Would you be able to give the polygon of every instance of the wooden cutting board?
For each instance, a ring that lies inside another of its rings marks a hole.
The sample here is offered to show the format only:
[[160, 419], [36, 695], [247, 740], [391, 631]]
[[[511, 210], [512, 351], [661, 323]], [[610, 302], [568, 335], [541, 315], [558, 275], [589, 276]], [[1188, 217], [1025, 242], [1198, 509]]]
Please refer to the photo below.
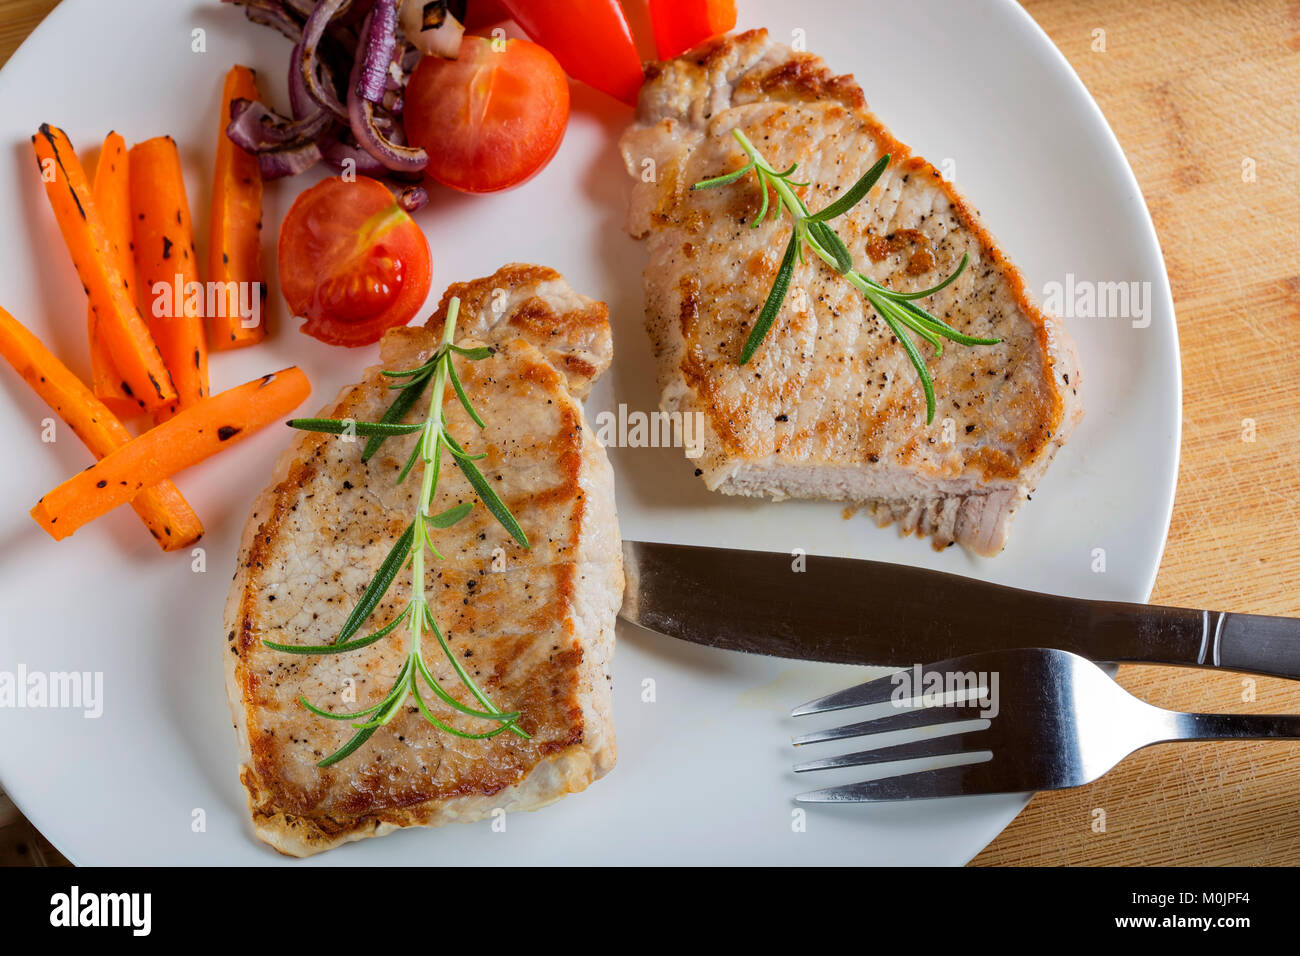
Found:
[[[1184, 383], [1183, 440], [1179, 484], [1168, 544], [1152, 601], [1300, 617], [1300, 406], [1296, 390], [1300, 360], [1291, 343], [1300, 325], [1300, 5], [1277, 0], [1143, 4], [1114, 0], [1025, 0], [1024, 5], [1071, 62], [1101, 107], [1129, 158], [1150, 208], [1170, 274], [1181, 342]], [[1093, 786], [1036, 797], [1027, 810], [975, 860], [975, 865], [1300, 864], [1300, 743], [1221, 743], [1154, 748], [1133, 756]], [[1120, 671], [1123, 686], [1154, 704], [1181, 710], [1300, 712], [1300, 683], [1134, 665]], [[1141, 462], [1134, 462], [1133, 481], [1141, 481]]]
[[[1179, 488], [1167, 551], [1153, 597], [1156, 602], [1300, 616], [1300, 406], [1293, 383], [1300, 381], [1300, 360], [1292, 346], [1300, 325], [1300, 3], [1283, 0], [1189, 0], [1176, 4], [1142, 4], [1124, 0], [1024, 0], [1024, 5], [1068, 58], [1103, 109], [1132, 164], [1155, 222], [1171, 277], [1182, 346], [1184, 383], [1184, 429]], [[1027, 810], [973, 862], [978, 865], [1300, 864], [1300, 743], [1184, 744], [1140, 752], [1093, 786], [1036, 797]], [[1121, 669], [1120, 680], [1130, 690], [1156, 705], [1188, 710], [1300, 711], [1300, 684], [1191, 670], [1134, 666]], [[55, 4], [55, 0], [0, 0], [0, 63]], [[1135, 461], [1132, 481], [1142, 482], [1141, 463]]]

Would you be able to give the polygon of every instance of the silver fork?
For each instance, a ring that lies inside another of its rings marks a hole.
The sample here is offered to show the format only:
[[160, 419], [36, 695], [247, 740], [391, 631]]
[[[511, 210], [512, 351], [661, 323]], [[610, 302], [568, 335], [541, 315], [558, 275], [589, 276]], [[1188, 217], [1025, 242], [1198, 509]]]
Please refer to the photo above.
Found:
[[[1153, 744], [1183, 740], [1300, 738], [1300, 716], [1281, 715], [1179, 713], [1152, 706], [1129, 694], [1095, 664], [1080, 656], [1061, 650], [1028, 648], [966, 656], [893, 674], [804, 704], [793, 711], [795, 717], [869, 706], [880, 713], [867, 720], [796, 737], [795, 747], [863, 737], [873, 746], [851, 753], [808, 761], [794, 766], [797, 773], [882, 764], [922, 758], [953, 758], [940, 768], [896, 771], [896, 775], [799, 794], [800, 802], [869, 802], [1058, 789], [1082, 785], [1102, 776], [1132, 752]], [[890, 741], [900, 729], [927, 733], [927, 738], [898, 744]], [[927, 689], [931, 698], [905, 707], [903, 700], [920, 698]]]

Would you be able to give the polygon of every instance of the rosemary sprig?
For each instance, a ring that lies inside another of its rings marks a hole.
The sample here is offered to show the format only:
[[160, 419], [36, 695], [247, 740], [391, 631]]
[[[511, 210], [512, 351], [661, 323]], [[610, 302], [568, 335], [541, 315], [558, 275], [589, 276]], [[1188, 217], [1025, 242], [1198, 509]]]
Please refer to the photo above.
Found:
[[[490, 348], [465, 349], [452, 343], [460, 302], [454, 297], [449, 302], [442, 340], [430, 358], [417, 368], [381, 373], [397, 381], [390, 387], [401, 391], [379, 422], [359, 422], [343, 419], [293, 419], [287, 424], [303, 430], [368, 437], [361, 460], [369, 460], [388, 437], [420, 433], [397, 480], [401, 484], [418, 461], [423, 465], [420, 496], [413, 520], [396, 542], [332, 642], [324, 645], [289, 645], [264, 641], [265, 646], [288, 654], [311, 655], [346, 653], [372, 645], [407, 623], [408, 655], [394, 683], [377, 704], [353, 713], [329, 712], [300, 697], [301, 706], [324, 719], [355, 721], [356, 734], [342, 747], [319, 762], [319, 768], [339, 762], [358, 750], [378, 728], [392, 720], [411, 696], [425, 720], [449, 734], [468, 739], [484, 739], [508, 731], [526, 739], [530, 735], [516, 724], [521, 712], [502, 712], [484, 693], [449, 646], [435, 620], [425, 592], [425, 552], [441, 558], [433, 544], [431, 531], [449, 528], [465, 518], [473, 509], [473, 502], [463, 502], [437, 514], [430, 513], [444, 453], [450, 454], [485, 506], [522, 547], [530, 546], [521, 526], [473, 461], [477, 460], [448, 431], [443, 402], [448, 383], [471, 419], [480, 429], [487, 426], [470, 401], [453, 364], [453, 354], [475, 362], [494, 354]], [[411, 571], [411, 600], [389, 624], [362, 638], [353, 638], [376, 609], [398, 575], [407, 566]], [[431, 633], [460, 681], [483, 709], [464, 705], [443, 688], [422, 657], [422, 637]], [[490, 729], [475, 733], [459, 729], [433, 714], [421, 693], [421, 682], [447, 707], [467, 717], [497, 724]], [[402, 421], [430, 385], [432, 389], [428, 414], [422, 424]]]
[[773, 285], [743, 348], [739, 364], [747, 364], [763, 342], [788, 292], [796, 260], [802, 263], [805, 244], [863, 294], [906, 351], [922, 384], [927, 404], [927, 425], [933, 421], [936, 406], [933, 381], [922, 355], [908, 333], [914, 333], [932, 346], [936, 357], [942, 354], [944, 339], [963, 345], [994, 345], [1002, 340], [966, 336], [914, 303], [936, 293], [954, 282], [969, 264], [965, 254], [955, 271], [932, 288], [909, 293], [892, 290], [855, 270], [849, 250], [828, 222], [846, 213], [863, 200], [889, 164], [891, 156], [883, 155], [845, 194], [814, 214], [792, 188], [808, 185], [790, 179], [798, 164], [779, 172], [768, 163], [741, 129], [731, 130], [750, 161], [734, 172], [695, 183], [692, 190], [714, 188], [732, 183], [753, 171], [763, 192], [760, 210], [751, 226], [758, 228], [768, 215], [771, 195], [775, 197], [774, 219], [779, 219], [783, 209], [790, 215], [794, 225]]

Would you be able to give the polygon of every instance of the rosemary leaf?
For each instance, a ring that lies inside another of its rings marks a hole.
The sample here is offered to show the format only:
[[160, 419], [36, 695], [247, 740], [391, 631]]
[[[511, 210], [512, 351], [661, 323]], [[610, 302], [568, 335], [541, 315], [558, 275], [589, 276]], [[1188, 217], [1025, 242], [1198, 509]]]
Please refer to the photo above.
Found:
[[394, 630], [410, 612], [410, 605], [389, 624], [365, 637], [339, 644], [339, 643], [320, 645], [287, 645], [264, 640], [263, 643], [266, 647], [286, 653], [301, 655], [317, 655], [341, 653], [360, 649], [375, 643]]
[[425, 535], [425, 541], [432, 555], [438, 560], [443, 560], [443, 556], [433, 542], [431, 531], [426, 520]]
[[463, 704], [445, 691], [431, 673], [421, 657], [417, 662], [418, 668], [426, 683], [447, 705], [466, 715], [482, 719], [511, 722], [520, 716], [519, 712], [508, 713], [477, 711]]
[[832, 203], [812, 215], [812, 220], [824, 222], [846, 213], [859, 203], [868, 193], [878, 180], [888, 166], [891, 159], [890, 154], [885, 154], [848, 190]]
[[[381, 423], [396, 423], [402, 421], [426, 389], [432, 376], [430, 375], [417, 380], [409, 387], [402, 391], [382, 417]], [[379, 449], [387, 436], [376, 435], [369, 438], [360, 458], [364, 462], [368, 462]]]
[[[444, 653], [462, 682], [482, 705], [494, 714], [501, 714], [499, 710], [479, 687], [461, 663], [459, 658], [452, 652], [444, 636], [438, 627], [426, 605], [426, 621]], [[518, 736], [527, 739], [532, 738], [529, 734], [510, 722], [502, 729], [509, 729]]]
[[817, 220], [809, 220], [807, 224], [808, 232], [817, 243], [836, 260], [836, 269], [841, 275], [845, 275], [852, 270], [852, 257], [848, 249], [835, 231], [824, 222]]
[[[767, 214], [769, 207], [770, 186], [764, 174], [760, 172], [758, 177], [762, 194], [762, 203], [758, 214], [751, 227], [756, 229], [761, 225]], [[780, 200], [778, 196], [778, 216], [780, 209]]]
[[799, 242], [797, 232], [792, 235], [777, 273], [774, 283], [741, 354], [740, 365], [747, 364], [761, 344], [780, 309], [790, 285]]
[[928, 297], [944, 289], [956, 280], [966, 268], [969, 258], [969, 254], [964, 254], [956, 270], [938, 284], [930, 288], [914, 292], [898, 292], [879, 285], [872, 280], [866, 280], [877, 286], [891, 298], [896, 300], [905, 301], [917, 300]]
[[373, 720], [356, 726], [363, 729], [372, 727], [377, 728], [390, 722], [405, 701], [408, 692], [412, 687], [415, 670], [411, 657], [409, 655], [388, 694], [382, 703], [382, 708]]
[[[427, 456], [433, 464], [425, 466], [432, 468], [432, 477], [431, 482], [432, 486], [436, 491], [441, 472], [441, 464], [442, 460], [441, 449], [450, 439], [444, 428], [437, 428], [432, 435], [432, 447]], [[426, 440], [422, 439], [422, 443]]]
[[468, 397], [452, 362], [448, 360], [447, 366], [448, 374], [456, 394], [464, 409], [474, 422], [481, 428], [485, 428], [486, 424], [475, 410]]
[[326, 711], [313, 705], [304, 697], [299, 698], [300, 703], [304, 708], [321, 717], [334, 720], [354, 720], [368, 715], [377, 711], [388, 702], [390, 696], [386, 695], [380, 702], [364, 710], [351, 713], [341, 713]]
[[975, 345], [984, 346], [997, 344], [1001, 342], [1001, 338], [981, 338], [970, 336], [960, 332], [910, 301], [903, 300], [899, 302], [900, 307], [907, 311], [919, 321], [932, 327], [933, 331], [937, 332], [954, 343], [969, 346]]
[[754, 163], [751, 161], [744, 166], [730, 173], [698, 182], [692, 185], [691, 190], [701, 190], [726, 185], [739, 179], [754, 168]]
[[409, 456], [398, 476], [395, 483], [401, 485], [420, 456], [421, 441], [418, 441], [414, 443]]
[[456, 524], [471, 512], [473, 508], [473, 502], [464, 502], [435, 515], [426, 518], [426, 522], [436, 529], [446, 529]]
[[458, 354], [471, 360], [482, 360], [491, 357], [496, 351], [491, 347], [464, 348], [453, 344], [449, 346], [450, 350]]
[[[313, 706], [304, 697], [299, 700], [305, 708], [319, 716], [338, 720], [359, 718], [376, 712], [386, 707], [391, 709], [394, 702], [403, 699], [401, 692], [404, 684], [408, 685], [411, 672], [411, 665], [408, 658], [393, 686], [379, 703], [362, 711], [347, 715], [334, 714]], [[323, 768], [343, 760], [354, 752], [367, 741], [382, 722], [382, 721], [363, 727], [341, 748], [317, 763], [318, 767]]]
[[301, 430], [332, 434], [342, 434], [349, 433], [364, 437], [371, 436], [380, 436], [387, 437], [411, 433], [425, 427], [419, 423], [405, 423], [365, 422], [335, 419], [291, 419], [286, 423], [291, 427]]
[[402, 677], [395, 686], [401, 693], [390, 701], [385, 708], [371, 720], [361, 724], [352, 725], [361, 729], [377, 728], [388, 724], [404, 704], [408, 693], [412, 687], [411, 677], [407, 675]]
[[428, 709], [424, 702], [416, 684], [412, 682], [412, 690], [420, 710], [426, 719], [445, 732], [463, 739], [486, 739], [494, 737], [508, 729], [512, 726], [508, 724], [488, 732], [482, 733], [466, 733], [445, 723], [433, 715]]
[[901, 326], [888, 313], [880, 313], [895, 336], [903, 346], [913, 364], [921, 381], [926, 401], [927, 410], [926, 425], [932, 424], [935, 408], [935, 397], [932, 379], [924, 360], [919, 351]]
[[419, 709], [424, 718], [429, 722], [444, 732], [457, 737], [464, 737], [465, 735], [455, 728], [447, 724], [432, 714], [425, 703], [419, 691], [418, 684], [413, 682], [411, 688]]
[[936, 357], [942, 354], [942, 339], [934, 331], [927, 327], [929, 323], [921, 321], [914, 315], [904, 310], [900, 304], [883, 296], [869, 296], [868, 300], [882, 315], [886, 313], [896, 322], [906, 328], [911, 329], [934, 348]]
[[448, 433], [445, 437], [449, 448], [455, 453], [459, 453], [454, 460], [484, 504], [498, 521], [522, 547], [529, 550], [530, 546], [527, 538], [518, 522], [472, 460], [459, 456], [464, 454], [463, 447]]
[[359, 731], [341, 748], [317, 763], [317, 768], [324, 768], [339, 762], [349, 756], [363, 745], [373, 734], [377, 728], [366, 728]]
[[351, 638], [375, 609], [399, 572], [411, 548], [414, 538], [414, 522], [401, 535], [376, 573], [374, 578], [351, 613], [334, 641], [335, 646], [341, 645]]
[[456, 458], [467, 461], [476, 461], [485, 459], [487, 456], [486, 452], [472, 455], [467, 453], [462, 450], [455, 448], [448, 448]]
[[411, 369], [397, 371], [381, 370], [381, 375], [394, 378], [411, 377], [424, 375], [428, 375], [434, 366], [431, 360], [419, 366]]

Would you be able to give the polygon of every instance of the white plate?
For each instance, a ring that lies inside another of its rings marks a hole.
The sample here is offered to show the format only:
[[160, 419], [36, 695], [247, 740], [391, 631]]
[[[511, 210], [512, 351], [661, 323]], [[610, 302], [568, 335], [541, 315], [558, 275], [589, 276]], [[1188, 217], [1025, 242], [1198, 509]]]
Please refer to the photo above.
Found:
[[[929, 547], [820, 503], [761, 504], [708, 495], [675, 449], [614, 449], [619, 509], [625, 537], [858, 556], [930, 566], [1016, 585], [1092, 597], [1142, 601], [1148, 598], [1167, 530], [1177, 466], [1181, 396], [1176, 331], [1164, 264], [1138, 186], [1104, 118], [1060, 53], [1016, 3], [876, 1], [871, 4], [741, 0], [742, 26], [767, 25], [781, 40], [800, 35], [836, 69], [856, 74], [871, 106], [905, 143], [949, 170], [1040, 294], [1050, 281], [1150, 282], [1150, 327], [1136, 330], [1127, 318], [1070, 319], [1081, 354], [1087, 418], [1016, 522], [1007, 551], [991, 561]], [[62, 424], [52, 445], [39, 438], [47, 410], [8, 369], [0, 371], [7, 462], [0, 477], [0, 670], [103, 672], [103, 716], [89, 720], [76, 710], [0, 709], [0, 782], [37, 826], [75, 863], [266, 863], [280, 859], [251, 836], [222, 676], [220, 617], [242, 523], [287, 435], [275, 427], [182, 476], [179, 483], [206, 523], [206, 571], [198, 574], [185, 554], [161, 555], [127, 508], [56, 545], [25, 514], [39, 496], [90, 460]], [[315, 860], [334, 864], [502, 862], [961, 864], [979, 851], [1025, 804], [1019, 796], [809, 810], [804, 833], [794, 829], [790, 706], [856, 680], [862, 671], [711, 651], [622, 628], [615, 664], [615, 712], [621, 763], [607, 779], [541, 813], [511, 817], [505, 835], [480, 825], [401, 833], [336, 850]], [[254, 65], [282, 104], [288, 42], [214, 2], [65, 0], [0, 73], [0, 296], [76, 371], [86, 373], [85, 302], [38, 181], [28, 139], [42, 120], [62, 126], [89, 158], [110, 127], [133, 141], [168, 132], [181, 144], [202, 260], [220, 81], [233, 61]], [[518, 191], [485, 199], [441, 193], [421, 218], [435, 254], [435, 295], [450, 281], [489, 273], [506, 260], [551, 264], [613, 308], [617, 361], [589, 402], [589, 410], [656, 407], [651, 360], [641, 321], [640, 277], [645, 251], [621, 232], [626, 184], [614, 142], [628, 114], [576, 87], [574, 116], [560, 154], [538, 178]], [[277, 306], [273, 338], [258, 348], [213, 356], [214, 390], [292, 363], [301, 364], [313, 383], [312, 412], [375, 357], [321, 346], [288, 326]], [[312, 174], [270, 188], [265, 233], [271, 240], [292, 197], [318, 177]], [[206, 52], [193, 52], [195, 29], [204, 31]], [[646, 680], [654, 680], [655, 703], [641, 700]]]

